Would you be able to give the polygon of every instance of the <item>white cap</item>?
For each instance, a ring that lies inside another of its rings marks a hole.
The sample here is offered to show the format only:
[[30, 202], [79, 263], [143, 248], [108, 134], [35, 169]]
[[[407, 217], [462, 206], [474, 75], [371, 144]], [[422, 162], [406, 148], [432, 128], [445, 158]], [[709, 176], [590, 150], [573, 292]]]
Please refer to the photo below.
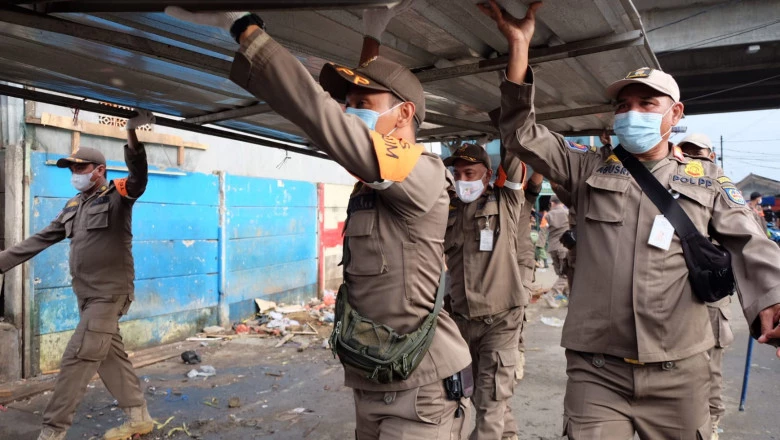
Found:
[[679, 146], [685, 143], [693, 144], [701, 148], [706, 149], [712, 151], [712, 144], [710, 140], [705, 134], [694, 133], [687, 136], [678, 143], [678, 147]]
[[675, 102], [679, 102], [680, 98], [680, 91], [676, 82], [672, 76], [662, 71], [646, 67], [644, 67], [629, 73], [626, 77], [611, 84], [606, 90], [607, 96], [611, 99], [616, 99], [620, 91], [629, 84], [644, 84], [662, 93], [671, 97]]

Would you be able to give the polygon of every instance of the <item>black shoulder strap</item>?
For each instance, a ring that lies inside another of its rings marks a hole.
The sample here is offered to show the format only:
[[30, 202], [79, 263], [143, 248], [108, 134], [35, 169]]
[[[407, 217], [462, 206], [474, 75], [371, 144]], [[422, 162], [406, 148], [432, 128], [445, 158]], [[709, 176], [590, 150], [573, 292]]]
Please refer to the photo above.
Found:
[[688, 216], [668, 191], [638, 159], [629, 153], [619, 144], [613, 151], [618, 158], [628, 170], [647, 196], [655, 205], [672, 225], [681, 238], [690, 236], [699, 232]]

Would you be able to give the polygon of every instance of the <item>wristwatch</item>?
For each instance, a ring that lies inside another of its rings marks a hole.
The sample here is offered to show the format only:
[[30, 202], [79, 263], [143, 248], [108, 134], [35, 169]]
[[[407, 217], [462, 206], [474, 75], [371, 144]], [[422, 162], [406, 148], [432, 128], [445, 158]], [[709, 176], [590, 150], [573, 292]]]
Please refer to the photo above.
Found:
[[265, 24], [263, 20], [258, 15], [253, 13], [249, 13], [240, 18], [234, 22], [230, 28], [230, 33], [237, 43], [239, 43], [239, 38], [242, 33], [251, 25], [256, 25], [265, 31]]

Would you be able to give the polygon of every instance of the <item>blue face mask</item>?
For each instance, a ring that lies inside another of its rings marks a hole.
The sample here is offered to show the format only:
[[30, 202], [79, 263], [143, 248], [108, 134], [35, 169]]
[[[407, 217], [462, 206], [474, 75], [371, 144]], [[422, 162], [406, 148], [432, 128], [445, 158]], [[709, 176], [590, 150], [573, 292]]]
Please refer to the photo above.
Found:
[[[375, 130], [378, 119], [383, 115], [393, 110], [404, 103], [400, 103], [385, 111], [381, 113], [368, 109], [361, 109], [357, 108], [347, 107], [345, 111], [346, 114], [352, 114], [356, 116], [360, 119], [367, 125], [370, 130]], [[389, 133], [386, 134], [390, 135], [395, 129], [395, 128]]]
[[620, 143], [629, 153], [636, 154], [646, 153], [661, 142], [662, 138], [669, 132], [662, 134], [660, 132], [662, 120], [672, 107], [670, 107], [667, 111], [662, 114], [631, 111], [615, 115], [613, 129]]

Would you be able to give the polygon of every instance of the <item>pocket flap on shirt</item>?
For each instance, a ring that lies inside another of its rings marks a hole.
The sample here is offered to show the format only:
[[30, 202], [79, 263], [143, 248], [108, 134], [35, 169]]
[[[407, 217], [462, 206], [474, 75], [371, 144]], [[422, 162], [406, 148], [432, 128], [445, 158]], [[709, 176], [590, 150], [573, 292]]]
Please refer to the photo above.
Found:
[[587, 185], [594, 188], [607, 191], [618, 192], [625, 192], [630, 184], [628, 179], [606, 176], [595, 174], [597, 175], [591, 175], [586, 181]]
[[344, 235], [348, 237], [371, 236], [373, 231], [375, 220], [375, 215], [374, 211], [363, 211], [361, 212], [356, 212], [351, 215], [347, 222]]

